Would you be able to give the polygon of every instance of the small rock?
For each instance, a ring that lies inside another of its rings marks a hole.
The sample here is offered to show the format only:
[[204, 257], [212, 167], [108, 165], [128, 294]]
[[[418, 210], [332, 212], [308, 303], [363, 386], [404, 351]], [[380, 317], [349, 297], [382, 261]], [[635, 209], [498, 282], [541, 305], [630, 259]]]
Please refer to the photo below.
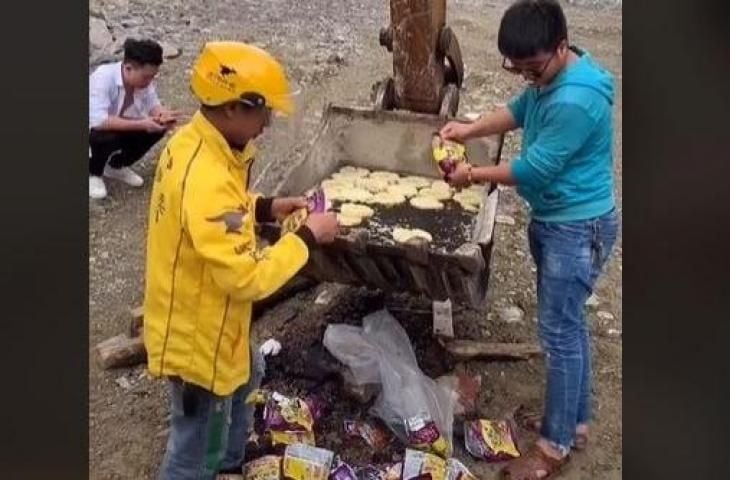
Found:
[[346, 62], [344, 57], [340, 54], [335, 52], [335, 53], [330, 54], [327, 59], [327, 63], [329, 64], [340, 65], [344, 65]]
[[600, 304], [600, 299], [596, 294], [592, 294], [588, 299], [586, 302], [586, 306], [591, 307], [598, 307]]
[[105, 251], [104, 251], [100, 253], [100, 257], [105, 260], [109, 258], [109, 253]]
[[139, 27], [143, 25], [144, 24], [144, 20], [142, 18], [138, 17], [131, 17], [133, 18], [128, 18], [121, 21], [121, 25], [126, 28]]
[[121, 376], [115, 380], [115, 383], [125, 390], [127, 390], [131, 389], [133, 385], [131, 383], [125, 376]]
[[170, 429], [171, 428], [167, 427], [158, 432], [155, 436], [155, 437], [159, 439], [162, 438], [166, 438], [169, 434]]
[[517, 323], [522, 323], [524, 316], [524, 312], [518, 307], [514, 306], [510, 306], [503, 309], [499, 312], [499, 318], [504, 322], [508, 324]]
[[604, 311], [599, 311], [597, 314], [598, 318], [602, 320], [608, 320], [606, 321], [614, 320], [614, 315], [608, 312]]
[[89, 16], [91, 17], [95, 17], [103, 20], [107, 20], [105, 15], [103, 11], [100, 6], [96, 5], [94, 5], [92, 0], [89, 6]]
[[332, 299], [333, 295], [331, 291], [326, 289], [325, 289], [317, 296], [314, 303], [317, 305], [325, 305], [329, 304]]
[[622, 334], [623, 333], [619, 330], [611, 328], [606, 331], [607, 335], [611, 337], [620, 337]]
[[506, 215], [497, 215], [495, 219], [496, 223], [501, 224], [514, 226], [516, 223], [514, 218], [510, 216]]
[[115, 10], [123, 12], [127, 11], [129, 7], [129, 0], [106, 0], [102, 3], [104, 3], [106, 7]]
[[110, 31], [106, 23], [103, 19], [96, 17], [89, 17], [89, 50], [92, 61], [105, 54], [111, 53], [111, 48], [113, 44], [114, 40]]
[[179, 57], [182, 53], [182, 49], [170, 43], [162, 42], [161, 45], [163, 49], [163, 57], [167, 59], [173, 59]]

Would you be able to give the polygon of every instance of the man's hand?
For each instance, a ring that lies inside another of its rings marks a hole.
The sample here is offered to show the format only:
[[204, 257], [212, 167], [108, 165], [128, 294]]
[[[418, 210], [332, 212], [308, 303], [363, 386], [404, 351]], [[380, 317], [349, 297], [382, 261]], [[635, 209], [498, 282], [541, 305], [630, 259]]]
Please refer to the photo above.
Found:
[[310, 214], [305, 224], [313, 234], [318, 244], [329, 243], [333, 242], [339, 230], [336, 214], [331, 213], [315, 213]]
[[445, 140], [452, 140], [463, 143], [467, 139], [469, 138], [472, 130], [472, 124], [450, 121], [440, 130], [440, 136]]
[[456, 167], [446, 179], [449, 184], [454, 187], [463, 187], [468, 186], [472, 183], [469, 179], [470, 175], [471, 165], [466, 162], [460, 162]]
[[139, 125], [141, 129], [149, 133], [158, 133], [163, 132], [168, 128], [160, 124], [150, 117], [143, 119], [139, 120]]
[[178, 111], [169, 110], [164, 108], [160, 108], [153, 114], [151, 118], [158, 124], [168, 131], [173, 129], [179, 121], [182, 114]]
[[271, 206], [271, 214], [279, 221], [281, 221], [296, 210], [307, 207], [307, 199], [304, 197], [282, 197], [273, 199]]
[[182, 114], [180, 111], [171, 110], [163, 108], [161, 108], [151, 117], [158, 123], [166, 126], [170, 124], [175, 124], [180, 118]]

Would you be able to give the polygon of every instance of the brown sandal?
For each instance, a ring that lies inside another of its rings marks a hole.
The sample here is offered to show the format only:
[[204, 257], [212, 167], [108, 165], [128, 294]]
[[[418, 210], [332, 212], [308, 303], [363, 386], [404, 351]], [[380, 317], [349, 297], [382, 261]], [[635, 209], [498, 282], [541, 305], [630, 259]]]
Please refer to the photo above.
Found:
[[586, 449], [588, 445], [588, 435], [584, 433], [576, 433], [574, 438], [573, 449], [578, 451], [582, 451]]
[[[560, 460], [547, 456], [539, 447], [534, 446], [530, 451], [518, 458], [510, 461], [501, 471], [501, 477], [505, 479], [514, 480], [543, 480], [551, 478], [558, 474], [570, 460], [570, 454]], [[545, 471], [545, 476], [537, 476], [540, 471]]]
[[[522, 428], [536, 433], [540, 433], [542, 418], [541, 414], [533, 412], [528, 412], [526, 408], [521, 404], [515, 411], [513, 415], [516, 422]], [[589, 438], [588, 434], [576, 432], [572, 448], [578, 451], [582, 451], [587, 448]]]

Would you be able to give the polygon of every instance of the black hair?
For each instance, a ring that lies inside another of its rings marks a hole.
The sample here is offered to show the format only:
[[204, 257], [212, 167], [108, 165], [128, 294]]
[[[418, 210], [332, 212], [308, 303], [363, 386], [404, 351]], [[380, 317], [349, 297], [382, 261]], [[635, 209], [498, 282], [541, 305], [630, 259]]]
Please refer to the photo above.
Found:
[[140, 40], [129, 38], [124, 41], [124, 63], [131, 62], [141, 66], [149, 64], [156, 66], [160, 66], [163, 62], [163, 50], [159, 43], [152, 40], [144, 39]]
[[503, 16], [500, 24], [498, 36], [498, 48], [501, 54], [507, 58], [521, 60], [535, 55], [541, 52], [552, 52], [559, 46], [560, 42], [568, 39], [566, 20], [560, 4], [555, 0], [518, 0], [509, 7]]

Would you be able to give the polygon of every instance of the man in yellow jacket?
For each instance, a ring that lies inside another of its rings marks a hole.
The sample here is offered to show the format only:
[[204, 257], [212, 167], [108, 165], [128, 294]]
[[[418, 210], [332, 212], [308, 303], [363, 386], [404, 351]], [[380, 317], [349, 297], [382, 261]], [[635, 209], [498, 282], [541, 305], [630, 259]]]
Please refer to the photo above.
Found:
[[158, 162], [151, 199], [147, 245], [144, 340], [148, 355], [148, 370], [153, 376], [169, 378], [171, 397], [171, 429], [160, 477], [164, 479], [212, 479], [221, 473], [241, 473], [244, 447], [250, 424], [244, 401], [252, 384], [252, 355], [249, 344], [252, 303], [277, 291], [306, 264], [311, 246], [332, 241], [337, 232], [337, 221], [333, 214], [312, 214], [298, 231], [285, 234], [273, 246], [258, 249], [254, 229], [256, 223], [279, 220], [307, 203], [304, 198], [264, 198], [248, 191], [249, 175], [255, 152], [252, 142], [269, 124], [272, 109], [287, 114], [293, 110], [288, 83], [281, 65], [264, 50], [235, 41], [207, 43], [193, 67], [191, 89], [202, 105], [189, 123], [176, 132], [165, 147]]

